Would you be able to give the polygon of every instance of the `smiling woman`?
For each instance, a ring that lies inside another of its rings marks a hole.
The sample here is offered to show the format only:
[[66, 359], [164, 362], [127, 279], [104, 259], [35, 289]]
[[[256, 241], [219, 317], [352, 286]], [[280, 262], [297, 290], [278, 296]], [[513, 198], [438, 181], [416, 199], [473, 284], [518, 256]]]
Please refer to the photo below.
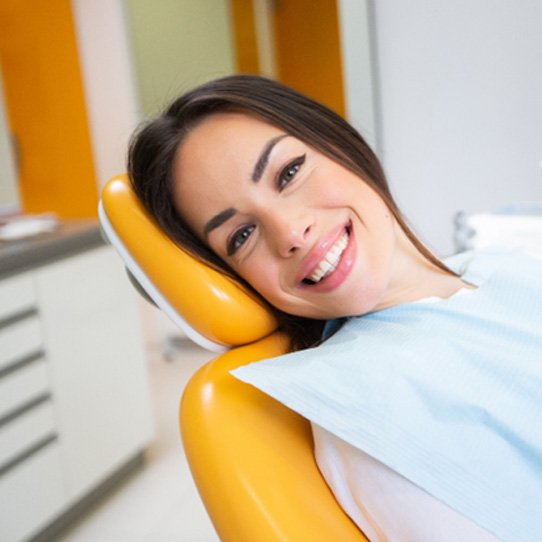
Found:
[[433, 542], [472, 540], [479, 542], [535, 540], [542, 528], [538, 507], [542, 497], [542, 433], [537, 429], [542, 395], [542, 327], [542, 269], [539, 262], [518, 254], [472, 252], [441, 262], [418, 239], [409, 228], [392, 198], [380, 163], [365, 141], [346, 121], [322, 105], [278, 83], [257, 77], [236, 76], [210, 82], [178, 98], [164, 113], [135, 134], [129, 153], [129, 174], [138, 197], [171, 238], [195, 256], [253, 289], [277, 314], [279, 323], [292, 339], [292, 353], [235, 369], [232, 373], [295, 410], [311, 422], [318, 466], [341, 505], [370, 540]]
[[401, 276], [394, 277], [394, 271], [403, 268], [396, 260], [403, 256], [402, 245], [412, 258], [416, 258], [414, 251], [408, 251], [410, 245], [380, 196], [355, 174], [314, 149], [310, 145], [255, 117], [239, 113], [219, 113], [207, 118], [195, 127], [179, 147], [173, 167], [173, 194], [176, 208], [193, 232], [264, 298], [281, 311], [303, 317], [323, 320], [366, 313], [390, 302], [388, 292], [392, 280], [394, 288], [400, 288]]
[[457, 277], [425, 247], [410, 230], [392, 198], [381, 165], [365, 141], [344, 119], [320, 104], [276, 82], [255, 76], [233, 76], [207, 83], [180, 97], [157, 119], [142, 128], [132, 141], [129, 162], [130, 175], [138, 196], [168, 234], [193, 254], [251, 287], [273, 306], [284, 329], [291, 335], [294, 349], [318, 343], [326, 320], [362, 313], [426, 294], [412, 284], [432, 285], [447, 296], [460, 286]]

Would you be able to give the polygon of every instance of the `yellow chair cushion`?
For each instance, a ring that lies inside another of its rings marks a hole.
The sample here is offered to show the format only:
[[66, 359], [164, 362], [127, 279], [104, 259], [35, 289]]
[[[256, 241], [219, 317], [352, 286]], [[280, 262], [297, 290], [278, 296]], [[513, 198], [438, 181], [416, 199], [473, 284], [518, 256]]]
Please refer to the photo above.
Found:
[[172, 241], [150, 217], [136, 196], [125, 174], [111, 179], [103, 189], [99, 213], [103, 229], [111, 242], [122, 256], [129, 270], [157, 305], [185, 331], [189, 337], [210, 350], [222, 351], [234, 346], [250, 343], [272, 333], [277, 327], [276, 319], [264, 304], [239, 284], [191, 256]]
[[336, 542], [367, 542], [365, 536], [340, 507], [320, 473], [314, 456], [312, 435], [309, 422], [293, 411], [255, 388], [236, 379], [229, 371], [242, 365], [288, 352], [289, 340], [284, 334], [275, 333], [258, 342], [230, 350], [204, 366], [192, 377], [184, 392], [180, 410], [182, 439], [192, 474], [204, 503], [222, 542]]

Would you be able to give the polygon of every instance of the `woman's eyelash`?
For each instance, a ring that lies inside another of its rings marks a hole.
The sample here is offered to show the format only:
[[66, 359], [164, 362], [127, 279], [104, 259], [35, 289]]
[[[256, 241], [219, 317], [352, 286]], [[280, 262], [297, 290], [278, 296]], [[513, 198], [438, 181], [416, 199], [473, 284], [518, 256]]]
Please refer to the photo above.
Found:
[[279, 190], [282, 190], [286, 185], [290, 183], [298, 172], [302, 165], [305, 161], [306, 155], [304, 154], [301, 156], [296, 158], [286, 165], [280, 172], [278, 176], [277, 183]]
[[245, 226], [235, 231], [228, 241], [227, 246], [227, 256], [233, 256], [236, 252], [246, 241], [250, 236], [256, 227], [252, 225], [250, 226]]

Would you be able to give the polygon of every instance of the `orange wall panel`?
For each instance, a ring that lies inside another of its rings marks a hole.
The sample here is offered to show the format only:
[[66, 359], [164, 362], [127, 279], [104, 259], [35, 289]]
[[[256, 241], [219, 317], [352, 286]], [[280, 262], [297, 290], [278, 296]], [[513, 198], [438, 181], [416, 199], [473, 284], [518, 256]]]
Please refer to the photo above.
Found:
[[24, 212], [52, 211], [64, 218], [95, 217], [98, 198], [90, 136], [70, 0], [0, 0], [0, 56], [9, 121], [18, 146], [20, 187]]
[[341, 115], [345, 112], [339, 23], [336, 0], [276, 0], [274, 12], [274, 30], [279, 80], [323, 103]]
[[235, 44], [236, 67], [237, 73], [259, 74], [259, 65], [258, 50], [256, 32], [254, 21], [254, 12], [252, 0], [230, 0], [230, 4], [232, 16], [234, 44]]

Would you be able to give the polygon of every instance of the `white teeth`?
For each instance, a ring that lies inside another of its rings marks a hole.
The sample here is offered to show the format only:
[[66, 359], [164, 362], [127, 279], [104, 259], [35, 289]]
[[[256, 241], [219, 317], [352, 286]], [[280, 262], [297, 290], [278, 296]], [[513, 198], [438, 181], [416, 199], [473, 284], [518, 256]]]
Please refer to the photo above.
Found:
[[340, 258], [348, 243], [349, 237], [348, 232], [345, 232], [341, 238], [335, 243], [315, 269], [307, 278], [314, 283], [318, 282], [335, 270], [338, 265]]

